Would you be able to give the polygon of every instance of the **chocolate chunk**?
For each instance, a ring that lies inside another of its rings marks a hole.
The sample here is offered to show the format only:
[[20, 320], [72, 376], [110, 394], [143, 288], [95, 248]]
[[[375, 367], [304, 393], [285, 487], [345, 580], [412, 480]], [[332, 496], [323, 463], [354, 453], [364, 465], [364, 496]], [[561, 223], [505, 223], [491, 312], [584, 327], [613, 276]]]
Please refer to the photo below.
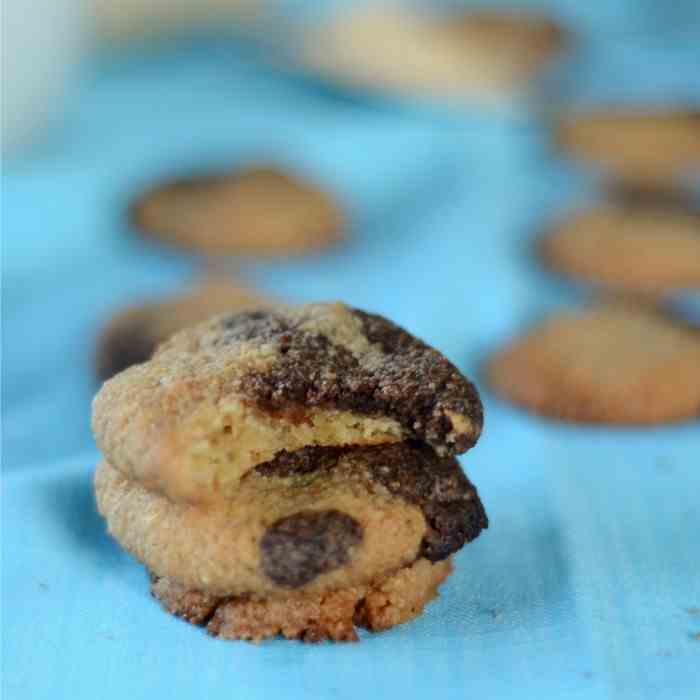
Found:
[[113, 327], [99, 340], [96, 361], [96, 370], [99, 380], [104, 381], [133, 365], [145, 362], [150, 359], [157, 345], [157, 340], [154, 336], [148, 323], [134, 319], [133, 323]]
[[359, 523], [347, 514], [334, 510], [304, 511], [278, 520], [267, 529], [260, 543], [261, 558], [263, 571], [273, 581], [279, 585], [291, 588], [298, 588], [308, 583], [320, 575], [346, 564], [350, 557], [350, 549], [361, 542], [363, 537], [362, 529]]
[[446, 558], [479, 535], [482, 530], [488, 527], [488, 519], [475, 487], [469, 481], [454, 458], [439, 458], [430, 447], [416, 443], [398, 443], [368, 447], [307, 447], [292, 453], [283, 451], [272, 460], [255, 468], [263, 476], [280, 478], [334, 468], [343, 455], [352, 459], [359, 469], [364, 468], [369, 478], [383, 486], [393, 494], [421, 508], [429, 528], [422, 542], [420, 554], [432, 561], [438, 561]]
[[[427, 442], [442, 454], [457, 454], [465, 451], [478, 440], [483, 422], [482, 406], [475, 387], [442, 355], [398, 326], [379, 316], [352, 309], [353, 316], [361, 321], [361, 331], [369, 342], [379, 346], [383, 353], [375, 353], [370, 361], [355, 355], [348, 347], [331, 342], [328, 337], [302, 328], [304, 317], [274, 313], [239, 314], [222, 319], [219, 334], [211, 342], [214, 346], [251, 341], [275, 345], [279, 355], [272, 366], [264, 371], [251, 371], [242, 379], [241, 390], [262, 409], [275, 412], [299, 405], [306, 407], [328, 407], [352, 411], [367, 415], [387, 415], [397, 420], [418, 438]], [[449, 415], [459, 416], [465, 424], [457, 429]]]

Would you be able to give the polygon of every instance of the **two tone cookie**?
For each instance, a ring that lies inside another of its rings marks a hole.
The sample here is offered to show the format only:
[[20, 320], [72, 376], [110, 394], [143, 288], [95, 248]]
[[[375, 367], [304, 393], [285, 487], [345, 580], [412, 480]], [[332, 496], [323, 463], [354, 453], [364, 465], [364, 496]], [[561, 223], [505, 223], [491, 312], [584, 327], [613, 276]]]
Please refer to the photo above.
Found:
[[554, 270], [582, 281], [629, 293], [653, 294], [700, 287], [700, 209], [682, 200], [647, 196], [621, 199], [579, 211], [559, 223], [540, 241], [539, 252], [546, 264]]
[[697, 418], [700, 413], [700, 329], [686, 325], [651, 308], [620, 303], [593, 307], [577, 313], [563, 313], [553, 316], [493, 354], [486, 364], [486, 375], [491, 388], [502, 397], [536, 413], [555, 418], [582, 422], [620, 424], [655, 424]]
[[258, 166], [237, 171], [205, 174], [166, 181], [155, 185], [133, 201], [130, 207], [131, 223], [141, 234], [171, 245], [208, 255], [226, 254], [231, 255], [284, 256], [320, 250], [339, 241], [345, 218], [333, 197], [309, 181], [274, 168]]
[[238, 309], [255, 308], [270, 306], [272, 302], [251, 290], [223, 279], [212, 278], [201, 283], [184, 293], [162, 299], [145, 301], [122, 309], [109, 319], [100, 332], [95, 353], [95, 369], [98, 379], [104, 381], [134, 364], [145, 362], [151, 357], [157, 346], [178, 331], [202, 321], [215, 314]]
[[355, 626], [381, 630], [417, 616], [449, 573], [451, 555], [479, 535], [488, 522], [477, 493], [453, 456], [474, 445], [482, 428], [482, 408], [476, 389], [439, 353], [384, 319], [337, 304], [318, 305], [223, 315], [174, 336], [159, 348], [151, 361], [128, 370], [106, 383], [94, 402], [93, 427], [104, 457], [94, 477], [98, 505], [113, 536], [151, 571], [153, 594], [171, 611], [221, 636], [256, 640], [277, 634], [307, 640], [356, 638]]
[[562, 116], [555, 128], [555, 141], [560, 148], [572, 157], [601, 169], [606, 176], [634, 186], [662, 189], [678, 188], [700, 174], [700, 111], [694, 110], [651, 109], [644, 111], [612, 109], [575, 113]]

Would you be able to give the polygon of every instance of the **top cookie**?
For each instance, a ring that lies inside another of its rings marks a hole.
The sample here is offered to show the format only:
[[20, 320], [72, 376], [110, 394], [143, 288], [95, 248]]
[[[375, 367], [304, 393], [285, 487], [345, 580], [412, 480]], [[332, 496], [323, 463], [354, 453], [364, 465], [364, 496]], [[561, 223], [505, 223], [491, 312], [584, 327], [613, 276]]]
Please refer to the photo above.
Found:
[[440, 456], [465, 452], [479, 437], [483, 421], [482, 406], [476, 389], [444, 356], [384, 318], [337, 304], [313, 304], [299, 307], [219, 316], [176, 335], [160, 347], [150, 362], [129, 369], [105, 384], [94, 401], [93, 428], [99, 445], [110, 463], [130, 476], [177, 499], [204, 500], [234, 492], [242, 475], [284, 450], [291, 452], [312, 445], [371, 445], [417, 439], [430, 444]]
[[680, 110], [661, 110], [641, 112], [617, 110], [602, 110], [565, 116], [556, 127], [555, 139], [559, 146], [573, 156], [602, 168], [606, 174], [636, 186], [668, 188], [680, 185], [684, 178], [700, 171], [700, 111]]
[[166, 182], [154, 187], [138, 198], [131, 206], [132, 223], [145, 235], [155, 237], [167, 243], [208, 254], [286, 255], [324, 248], [338, 240], [344, 217], [331, 197], [310, 183], [272, 168], [255, 167], [237, 172], [202, 175]]

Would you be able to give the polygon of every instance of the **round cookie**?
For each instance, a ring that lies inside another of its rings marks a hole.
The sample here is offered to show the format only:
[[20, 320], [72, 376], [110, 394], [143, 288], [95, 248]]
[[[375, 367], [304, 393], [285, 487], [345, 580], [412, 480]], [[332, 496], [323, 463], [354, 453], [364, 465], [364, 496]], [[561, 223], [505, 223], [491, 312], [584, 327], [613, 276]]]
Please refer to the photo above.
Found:
[[203, 282], [186, 293], [127, 307], [116, 314], [109, 320], [100, 333], [97, 343], [96, 356], [96, 372], [99, 379], [105, 381], [133, 364], [140, 364], [150, 359], [157, 346], [176, 332], [202, 321], [218, 313], [271, 306], [272, 301], [250, 290], [222, 279], [211, 279]]
[[555, 270], [581, 280], [628, 292], [641, 293], [653, 293], [700, 287], [700, 210], [653, 200], [611, 203], [593, 207], [574, 214], [559, 224], [541, 241], [539, 250], [544, 261]]
[[493, 355], [486, 365], [487, 379], [496, 393], [513, 402], [540, 414], [575, 421], [618, 424], [651, 424], [696, 418], [700, 409], [700, 329], [684, 325], [651, 309], [618, 305], [591, 308], [581, 313], [565, 313], [556, 315]]
[[223, 254], [268, 256], [283, 256], [321, 249], [338, 241], [344, 223], [343, 216], [333, 199], [314, 185], [302, 179], [268, 167], [252, 167], [238, 172], [203, 175], [169, 181], [155, 186], [133, 202], [130, 209], [132, 223], [143, 235], [156, 238], [166, 243], [210, 255]]
[[252, 599], [248, 597], [219, 597], [186, 588], [169, 579], [153, 577], [151, 591], [167, 611], [195, 624], [204, 625], [211, 635], [226, 639], [241, 639], [257, 641], [280, 634], [288, 639], [299, 639], [306, 642], [318, 642], [323, 640], [346, 641], [357, 641], [356, 625], [374, 631], [384, 630], [417, 617], [429, 601], [436, 597], [438, 585], [451, 573], [451, 560], [432, 563], [425, 559], [418, 559], [415, 563], [364, 586], [355, 586], [335, 591], [284, 599]]
[[631, 185], [667, 189], [681, 185], [684, 179], [700, 173], [700, 111], [661, 109], [645, 111], [617, 110], [610, 109], [570, 114], [561, 118], [555, 129], [555, 140], [559, 147], [575, 158], [601, 168], [605, 173]]
[[244, 475], [256, 466], [274, 458], [281, 450], [292, 452], [308, 446], [367, 446], [416, 439], [427, 443], [441, 456], [463, 453], [479, 439], [483, 420], [482, 406], [475, 387], [442, 355], [386, 319], [338, 304], [314, 304], [296, 307], [219, 316], [178, 334], [162, 344], [150, 362], [132, 367], [105, 383], [93, 403], [93, 428], [97, 442], [108, 462], [149, 489], [163, 491], [173, 499], [199, 503], [235, 493]]
[[301, 60], [313, 69], [350, 84], [373, 90], [383, 90], [411, 96], [432, 96], [451, 99], [488, 102], [511, 97], [523, 88], [566, 44], [565, 33], [553, 21], [537, 15], [485, 9], [446, 14], [420, 13], [406, 8], [385, 6], [354, 9], [333, 13], [331, 21], [310, 32], [302, 48]]
[[487, 527], [487, 518], [476, 491], [453, 458], [438, 458], [429, 447], [405, 443], [367, 448], [309, 448], [293, 454], [284, 453], [246, 476], [234, 497], [204, 506], [173, 502], [127, 478], [105, 461], [96, 469], [95, 489], [99, 510], [107, 521], [110, 532], [128, 552], [144, 563], [153, 574], [176, 582], [189, 590], [199, 590], [215, 596], [249, 595], [287, 598], [292, 594], [309, 594], [367, 584], [421, 558], [442, 562]]

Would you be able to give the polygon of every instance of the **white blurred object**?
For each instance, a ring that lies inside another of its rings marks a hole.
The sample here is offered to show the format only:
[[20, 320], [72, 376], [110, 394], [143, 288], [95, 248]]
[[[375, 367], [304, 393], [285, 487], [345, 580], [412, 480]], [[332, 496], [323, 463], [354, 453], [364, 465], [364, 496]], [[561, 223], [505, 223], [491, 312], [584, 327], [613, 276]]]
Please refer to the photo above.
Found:
[[86, 44], [83, 0], [1, 0], [2, 18], [2, 122], [0, 132], [3, 155], [13, 152], [39, 138], [43, 131], [60, 117], [65, 107], [67, 92], [77, 73], [77, 66]]

